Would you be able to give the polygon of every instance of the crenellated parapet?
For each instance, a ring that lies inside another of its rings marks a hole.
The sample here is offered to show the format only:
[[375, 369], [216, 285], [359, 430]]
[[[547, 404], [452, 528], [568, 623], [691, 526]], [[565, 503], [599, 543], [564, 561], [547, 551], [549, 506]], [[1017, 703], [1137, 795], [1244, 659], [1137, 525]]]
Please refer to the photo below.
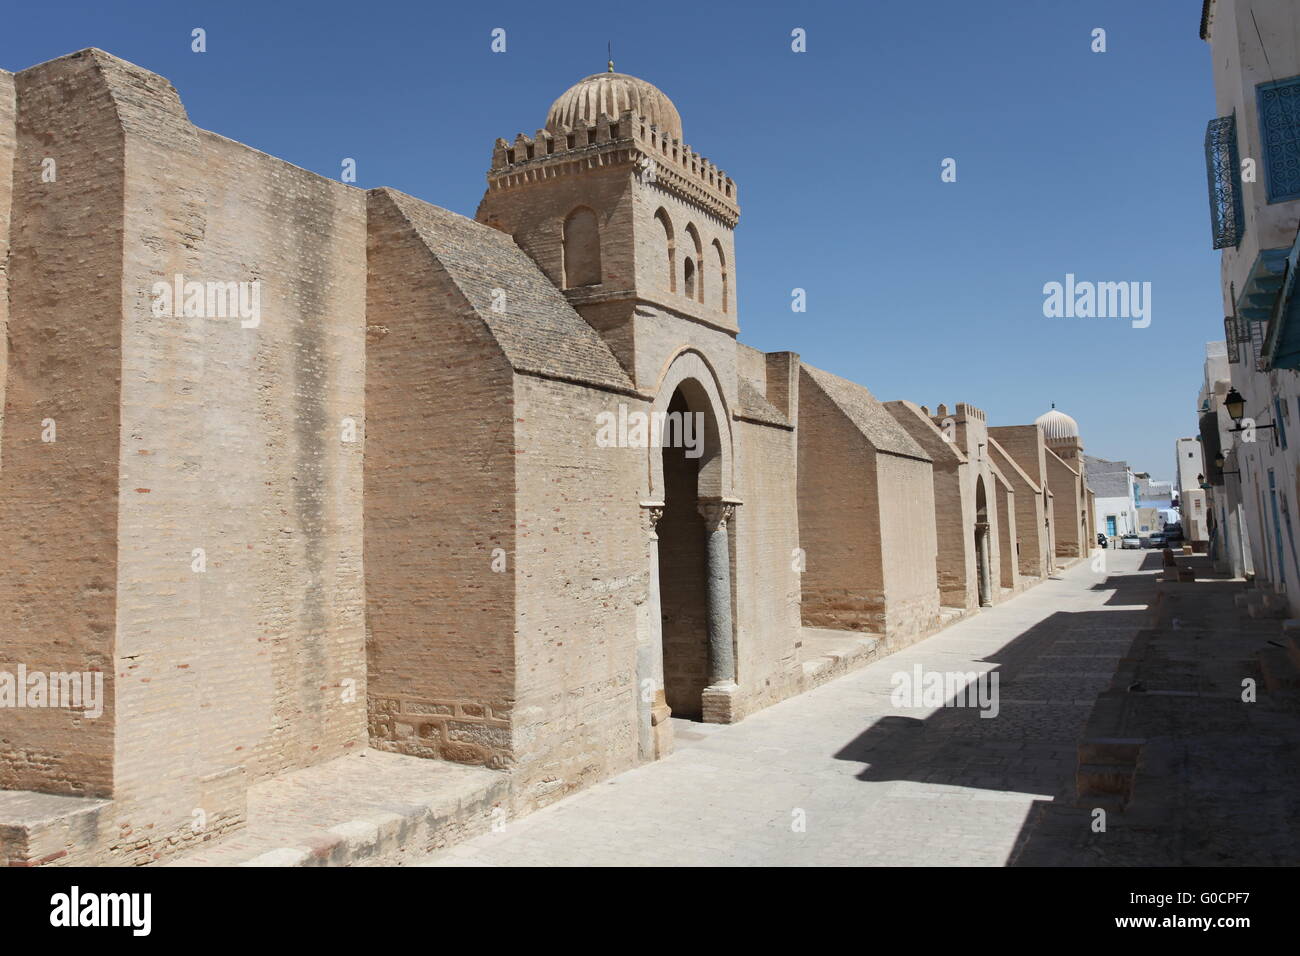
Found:
[[643, 182], [651, 183], [700, 207], [733, 229], [740, 216], [735, 182], [712, 162], [633, 111], [625, 110], [615, 118], [601, 112], [594, 124], [562, 125], [553, 130], [541, 129], [532, 138], [520, 132], [513, 142], [497, 139], [488, 178], [489, 189], [509, 189], [574, 173], [575, 169], [626, 164], [634, 169]]
[[951, 417], [960, 422], [965, 421], [987, 423], [986, 411], [967, 403], [958, 403], [950, 409], [946, 403], [941, 403], [932, 414], [927, 406], [921, 406], [924, 413], [936, 419], [943, 419]]

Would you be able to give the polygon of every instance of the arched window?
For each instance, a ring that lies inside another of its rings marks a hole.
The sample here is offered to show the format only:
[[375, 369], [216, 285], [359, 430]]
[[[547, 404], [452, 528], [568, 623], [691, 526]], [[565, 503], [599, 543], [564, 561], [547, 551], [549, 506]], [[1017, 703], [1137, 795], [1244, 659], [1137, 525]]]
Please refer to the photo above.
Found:
[[712, 244], [720, 281], [719, 283], [721, 299], [721, 311], [726, 314], [729, 310], [729, 282], [724, 251], [719, 241], [715, 239]]
[[694, 249], [694, 259], [692, 271], [694, 275], [694, 281], [689, 281], [684, 293], [687, 297], [703, 303], [704, 299], [704, 281], [702, 243], [698, 232], [692, 223], [687, 224], [685, 231]]
[[684, 290], [685, 294], [688, 299], [695, 297], [696, 283], [696, 271], [694, 261], [690, 256], [684, 258]]
[[563, 224], [563, 264], [566, 289], [599, 284], [602, 280], [599, 231], [596, 214], [588, 207], [580, 207], [571, 212]]
[[670, 292], [676, 292], [676, 274], [675, 243], [673, 227], [668, 215], [664, 209], [660, 208], [655, 212], [655, 217], [662, 230], [661, 240], [662, 244], [661, 248], [666, 256], [667, 265], [668, 287]]

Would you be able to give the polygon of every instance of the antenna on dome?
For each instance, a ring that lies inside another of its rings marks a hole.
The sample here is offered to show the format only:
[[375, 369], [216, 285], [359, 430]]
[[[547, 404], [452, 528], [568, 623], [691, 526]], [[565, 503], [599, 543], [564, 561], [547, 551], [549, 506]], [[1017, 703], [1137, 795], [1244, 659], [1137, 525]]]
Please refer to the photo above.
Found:
[[607, 72], [611, 73], [615, 72], [614, 66], [614, 62], [612, 58], [612, 43], [607, 40], [607, 51], [608, 55]]

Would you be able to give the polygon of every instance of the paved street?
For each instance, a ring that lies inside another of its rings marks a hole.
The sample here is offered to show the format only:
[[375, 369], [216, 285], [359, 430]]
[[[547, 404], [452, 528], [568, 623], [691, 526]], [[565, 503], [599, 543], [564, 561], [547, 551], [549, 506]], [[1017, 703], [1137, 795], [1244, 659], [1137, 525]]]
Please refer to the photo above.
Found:
[[[730, 726], [678, 724], [679, 750], [664, 761], [638, 768], [490, 833], [426, 858], [420, 865], [1006, 865], [1017, 854], [1032, 807], [1073, 792], [1077, 738], [1098, 692], [1107, 686], [1120, 656], [1149, 616], [1155, 553], [1109, 551], [1107, 574], [1098, 574], [1085, 562], [998, 607], [988, 609], [890, 657]], [[994, 718], [981, 718], [976, 709], [954, 707], [902, 708], [891, 705], [892, 676], [920, 665], [924, 672], [997, 672], [1000, 710]]]

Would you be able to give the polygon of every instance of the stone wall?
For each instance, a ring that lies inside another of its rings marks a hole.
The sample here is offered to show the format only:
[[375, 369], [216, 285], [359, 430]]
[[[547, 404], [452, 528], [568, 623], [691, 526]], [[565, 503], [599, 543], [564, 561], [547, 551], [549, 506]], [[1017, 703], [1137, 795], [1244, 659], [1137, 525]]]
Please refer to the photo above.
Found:
[[[478, 210], [481, 223], [385, 189], [366, 194], [193, 126], [167, 80], [92, 49], [0, 79], [0, 667], [105, 675], [104, 715], [96, 720], [63, 708], [10, 710], [0, 739], [0, 787], [113, 799], [83, 810], [86, 853], [76, 862], [142, 863], [243, 822], [247, 788], [258, 780], [370, 745], [406, 755], [511, 769], [512, 803], [522, 813], [633, 766], [665, 749], [669, 736], [649, 729], [663, 619], [704, 610], [692, 628], [662, 633], [671, 698], [698, 697], [708, 670], [704, 523], [696, 510], [697, 475], [681, 470], [680, 511], [669, 503], [655, 560], [653, 523], [666, 483], [659, 448], [598, 446], [600, 415], [663, 407], [679, 384], [690, 402], [708, 404], [716, 452], [701, 473], [727, 525], [736, 693], [712, 692], [700, 709], [710, 719], [735, 720], [802, 687], [800, 624], [885, 635], [906, 644], [938, 627], [941, 594], [965, 607], [973, 603], [973, 482], [983, 476], [990, 496], [993, 561], [1010, 553], [1002, 506], [1032, 535], [1033, 560], [1050, 568], [1045, 488], [1032, 487], [1022, 471], [996, 486], [993, 470], [1018, 458], [1040, 486], [1047, 481], [1038, 429], [1004, 429], [1008, 450], [986, 463], [974, 450], [982, 432], [967, 421], [960, 449], [941, 448], [928, 418], [907, 430], [860, 385], [736, 344], [734, 206], [707, 211], [637, 173], [612, 147], [598, 163], [556, 157], [566, 174], [492, 185]], [[565, 217], [590, 207], [599, 236], [600, 281], [563, 291]], [[211, 314], [214, 290], [257, 289], [256, 315]], [[188, 281], [212, 286], [172, 311], [158, 295]], [[697, 261], [697, 296], [687, 298], [683, 259]], [[684, 149], [682, 162], [713, 178], [717, 170]], [[656, 212], [671, 218], [672, 266]]]
[[[10, 621], [6, 651], [32, 669], [104, 669], [109, 698], [103, 718], [81, 724], [65, 710], [24, 711], [3, 763], [4, 786], [114, 796], [114, 818], [124, 837], [108, 850], [122, 859], [150, 856], [193, 834], [195, 810], [215, 828], [242, 815], [243, 790], [254, 778], [332, 758], [365, 742], [361, 565], [361, 442], [343, 440], [343, 418], [362, 422], [365, 210], [362, 194], [190, 125], [174, 89], [164, 79], [97, 51], [86, 51], [19, 73], [20, 167], [36, 171], [47, 154], [57, 160], [58, 182], [16, 177], [10, 334], [16, 349], [7, 396], [11, 421], [31, 424], [8, 430], [0, 525], [6, 545], [0, 588]], [[202, 314], [157, 314], [157, 282], [172, 285], [177, 274], [193, 282], [260, 283], [257, 321], [206, 313], [216, 302], [202, 296]], [[57, 442], [39, 441], [45, 418], [57, 422]]]
[[886, 616], [885, 632], [891, 641], [907, 642], [938, 628], [940, 603], [936, 574], [936, 514], [930, 462], [877, 452], [875, 459], [879, 516], [879, 544], [882, 560]]
[[[971, 503], [972, 530], [979, 521], [979, 491], [982, 486], [984, 493], [984, 520], [987, 524], [988, 593], [987, 598], [990, 604], [997, 603], [1001, 598], [1002, 532], [998, 498], [1000, 491], [998, 470], [991, 457], [985, 412], [967, 403], [958, 403], [954, 409], [957, 425], [957, 439], [967, 459], [964, 475], [967, 496]], [[971, 562], [976, 575], [974, 585], [978, 604], [978, 558], [975, 535], [971, 534]]]
[[[125, 171], [124, 137], [111, 90], [92, 54], [85, 52], [17, 73], [17, 143], [10, 229], [8, 345], [0, 500], [0, 629], [4, 636], [4, 669], [12, 673], [21, 663], [31, 671], [103, 672], [104, 713], [94, 721], [64, 708], [7, 710], [0, 763], [0, 787], [106, 797], [113, 793], [114, 761], [119, 469], [123, 287], [121, 254]], [[57, 182], [42, 182], [40, 172], [44, 157], [56, 159]], [[55, 424], [54, 442], [41, 441], [50, 420]]]
[[1083, 537], [1086, 520], [1081, 516], [1085, 506], [1079, 474], [1049, 449], [1045, 453], [1049, 486], [1053, 492], [1055, 556], [1065, 558], [1076, 558], [1085, 555]]
[[374, 747], [408, 754], [505, 767], [514, 757], [509, 729], [515, 701], [515, 631], [517, 555], [515, 549], [514, 373], [493, 337], [388, 191], [369, 193], [365, 499], [365, 544], [370, 734]]
[[1016, 541], [1017, 574], [1021, 576], [1037, 578], [1045, 575], [1044, 566], [1045, 533], [1042, 491], [1016, 463], [1014, 459], [1003, 449], [997, 439], [990, 437], [990, 449], [992, 461], [1006, 479], [1012, 491], [1012, 512]]
[[[737, 642], [737, 680], [741, 687], [737, 718], [792, 694], [800, 673], [796, 647], [800, 627], [801, 575], [796, 569], [796, 549], [802, 546], [797, 489], [798, 453], [795, 430], [739, 420], [737, 424], [737, 496], [745, 503], [737, 509], [734, 524], [735, 597]], [[786, 369], [778, 362], [772, 372], [775, 377], [785, 377]], [[797, 410], [798, 396], [791, 397]], [[762, 386], [768, 388], [765, 374]]]
[[518, 496], [515, 572], [517, 603], [516, 639], [517, 695], [514, 735], [517, 809], [531, 809], [635, 765], [638, 758], [638, 712], [637, 645], [640, 607], [646, 602], [649, 575], [639, 496], [647, 449], [596, 447], [597, 415], [626, 403], [630, 412], [646, 407], [631, 397], [539, 377], [516, 377], [514, 424]]
[[631, 168], [627, 165], [615, 165], [596, 169], [584, 169], [581, 176], [569, 175], [502, 189], [489, 189], [482, 198], [476, 216], [477, 220], [509, 234], [557, 288], [565, 289], [563, 241], [564, 221], [575, 209], [587, 207], [595, 213], [600, 242], [601, 284], [581, 290], [586, 295], [626, 293], [634, 288], [635, 278]]
[[890, 401], [884, 406], [895, 419], [931, 455], [937, 553], [937, 578], [941, 605], [966, 609], [978, 606], [978, 596], [972, 531], [974, 523], [973, 487], [965, 478], [968, 467], [966, 456], [957, 443], [955, 430], [942, 431], [943, 418], [929, 416], [923, 409], [908, 401]]
[[[0, 451], [3, 450], [3, 433], [8, 346], [6, 332], [8, 323], [9, 301], [8, 271], [15, 155], [16, 151], [16, 94], [13, 74], [0, 69]], [[4, 463], [0, 458], [0, 475]]]
[[1011, 589], [1013, 593], [1019, 590], [1021, 586], [1019, 569], [1019, 539], [1016, 529], [1016, 495], [1010, 482], [999, 472], [994, 490], [998, 524], [998, 585], [1004, 589]]
[[802, 622], [806, 626], [884, 634], [886, 628], [884, 572], [880, 549], [879, 496], [874, 453], [855, 426], [804, 369], [798, 385], [798, 512], [800, 543], [806, 555], [806, 569], [802, 579]]
[[1055, 563], [1054, 540], [1054, 517], [1050, 504], [1051, 498], [1046, 465], [1046, 450], [1041, 430], [1035, 425], [990, 427], [988, 431], [995, 454], [995, 463], [1012, 482], [1014, 469], [1018, 468], [1026, 481], [1032, 484], [1037, 500], [1029, 500], [1029, 486], [1016, 486], [1017, 527], [1020, 535], [1020, 569], [1022, 574], [1037, 577], [1050, 576]]
[[[638, 182], [635, 186], [635, 222], [638, 297], [643, 301], [699, 319], [717, 327], [735, 332], [738, 328], [736, 297], [734, 234], [732, 229], [683, 200], [674, 193], [655, 184]], [[696, 294], [694, 298], [686, 296], [683, 262], [687, 256], [703, 261], [696, 275]], [[663, 229], [656, 217], [660, 209], [672, 225], [674, 250], [673, 271], [670, 276]], [[725, 263], [727, 294], [725, 311], [721, 294], [723, 281], [714, 242], [721, 250]], [[700, 244], [698, 251], [687, 227], [693, 227]], [[704, 298], [700, 302], [701, 283]]]

